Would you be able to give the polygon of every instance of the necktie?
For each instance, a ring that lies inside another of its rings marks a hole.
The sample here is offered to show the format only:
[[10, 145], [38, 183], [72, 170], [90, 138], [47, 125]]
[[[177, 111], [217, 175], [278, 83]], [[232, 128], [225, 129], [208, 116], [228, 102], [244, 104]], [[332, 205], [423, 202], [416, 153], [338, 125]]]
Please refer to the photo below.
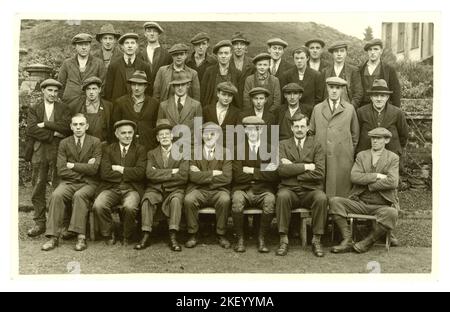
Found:
[[121, 157], [124, 159], [126, 156], [127, 151], [125, 147], [124, 146], [121, 153]]
[[163, 163], [165, 169], [166, 167], [167, 169], [168, 165], [169, 152], [165, 151], [163, 151]]
[[208, 156], [208, 160], [213, 160], [214, 158], [214, 154], [213, 150], [209, 150]]
[[181, 98], [179, 96], [178, 98], [177, 105], [178, 113], [180, 114], [183, 108], [183, 106], [181, 102]]
[[78, 138], [77, 140], [76, 147], [77, 145], [77, 149], [78, 155], [81, 151], [82, 147], [81, 143], [81, 139]]
[[302, 151], [301, 141], [299, 139], [298, 144], [298, 146], [297, 146], [299, 154], [301, 157]]
[[337, 100], [332, 100], [332, 112], [333, 114], [336, 109], [337, 104]]
[[132, 65], [131, 58], [132, 57], [128, 57], [127, 64], [129, 66], [131, 66]]

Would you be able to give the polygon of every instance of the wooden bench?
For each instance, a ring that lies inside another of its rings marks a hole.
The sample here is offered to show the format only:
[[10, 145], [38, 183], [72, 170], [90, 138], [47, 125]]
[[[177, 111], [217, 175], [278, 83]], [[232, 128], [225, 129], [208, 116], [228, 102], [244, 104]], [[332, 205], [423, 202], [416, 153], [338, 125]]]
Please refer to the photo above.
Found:
[[[348, 214], [347, 219], [349, 219], [350, 225], [351, 236], [354, 241], [356, 241], [355, 233], [354, 228], [356, 227], [356, 223], [355, 221], [359, 220], [370, 221], [373, 223], [377, 222], [376, 221], [376, 217], [371, 215], [352, 214]], [[385, 245], [386, 250], [389, 251], [390, 247], [390, 232], [389, 230], [386, 234], [386, 238]]]

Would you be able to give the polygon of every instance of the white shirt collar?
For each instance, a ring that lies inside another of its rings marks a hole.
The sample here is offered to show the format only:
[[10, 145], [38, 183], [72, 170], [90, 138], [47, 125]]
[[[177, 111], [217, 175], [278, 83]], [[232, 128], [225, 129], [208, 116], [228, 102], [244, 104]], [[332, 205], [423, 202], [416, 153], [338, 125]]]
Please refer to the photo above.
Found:
[[73, 136], [75, 140], [75, 145], [77, 142], [79, 138], [81, 140], [81, 146], [83, 146], [86, 135], [85, 133], [81, 138], [76, 137], [74, 134]]
[[[126, 64], [128, 64], [128, 60], [129, 56], [125, 54], [123, 56], [125, 63]], [[136, 54], [135, 53], [132, 57], [131, 55], [131, 62], [133, 65], [136, 58]]]
[[178, 104], [178, 100], [180, 97], [181, 101], [181, 104], [184, 106], [186, 100], [187, 94], [183, 95], [185, 96], [179, 97], [176, 95], [175, 96], [175, 103]]
[[[304, 138], [300, 140], [301, 147], [303, 148], [305, 140], [306, 140], [306, 135]], [[296, 145], [297, 147], [299, 143], [299, 140], [298, 139], [294, 137], [294, 138]]]
[[334, 70], [336, 75], [339, 76], [340, 74], [343, 69], [344, 65], [344, 63], [340, 64], [334, 63]]
[[121, 153], [125, 147], [125, 151], [128, 152], [130, 145], [126, 146], [125, 146], [120, 143], [119, 142]]
[[[328, 98], [328, 101], [330, 109], [333, 110], [333, 104], [332, 100]], [[336, 105], [337, 108], [340, 104], [340, 98], [339, 98], [336, 103], [337, 103], [337, 107]]]
[[48, 120], [51, 116], [53, 112], [54, 108], [54, 103], [48, 103], [48, 102], [44, 100], [44, 104], [45, 112]]
[[251, 150], [252, 146], [254, 148], [255, 146], [257, 151], [258, 151], [260, 146], [261, 141], [259, 140], [255, 143], [251, 143], [253, 142], [248, 141], [248, 144]]
[[172, 143], [167, 149], [162, 146], [161, 147], [162, 151], [166, 152], [166, 153], [170, 152], [173, 145]]

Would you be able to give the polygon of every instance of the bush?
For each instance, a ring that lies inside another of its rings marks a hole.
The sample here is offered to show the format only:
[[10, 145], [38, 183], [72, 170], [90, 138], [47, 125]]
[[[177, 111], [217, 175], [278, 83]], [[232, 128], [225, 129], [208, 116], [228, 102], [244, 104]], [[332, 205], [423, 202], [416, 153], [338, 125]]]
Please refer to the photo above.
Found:
[[399, 78], [402, 90], [402, 97], [416, 99], [429, 98], [433, 97], [433, 65], [426, 65], [415, 62], [407, 61], [401, 61], [396, 64], [396, 68], [399, 74]]

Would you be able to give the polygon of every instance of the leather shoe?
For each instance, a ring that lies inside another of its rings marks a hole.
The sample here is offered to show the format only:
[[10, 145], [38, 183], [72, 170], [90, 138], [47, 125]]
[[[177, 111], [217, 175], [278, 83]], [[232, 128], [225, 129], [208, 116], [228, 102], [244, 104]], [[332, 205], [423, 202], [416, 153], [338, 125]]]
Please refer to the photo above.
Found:
[[47, 242], [42, 245], [41, 250], [45, 251], [49, 251], [55, 249], [58, 245], [58, 238], [54, 237], [51, 237]]
[[182, 249], [177, 240], [176, 236], [176, 232], [170, 232], [170, 249], [173, 251], [180, 252]]
[[86, 249], [87, 249], [86, 239], [84, 238], [78, 238], [78, 240], [75, 246], [75, 250], [78, 251], [82, 251]]
[[321, 243], [319, 242], [313, 242], [312, 245], [312, 250], [315, 256], [319, 257], [323, 257], [324, 255], [324, 251]]
[[218, 238], [218, 242], [221, 247], [227, 249], [231, 247], [231, 246], [230, 242], [226, 239], [224, 235], [219, 235]]
[[109, 237], [105, 237], [105, 243], [107, 246], [111, 246], [115, 245], [117, 241], [115, 236], [114, 233], [110, 236]]
[[45, 227], [41, 227], [37, 225], [36, 225], [27, 231], [27, 236], [32, 237], [36, 237], [44, 233], [45, 233], [46, 230]]
[[279, 247], [276, 252], [276, 255], [279, 256], [283, 256], [287, 255], [288, 251], [288, 244], [286, 243], [280, 243]]
[[185, 244], [185, 247], [188, 248], [194, 248], [197, 244], [198, 243], [197, 240], [197, 235], [195, 234], [191, 234], [191, 235], [188, 240]]
[[77, 236], [76, 233], [69, 231], [68, 230], [66, 227], [62, 232], [61, 234], [61, 238], [64, 240], [70, 240], [76, 237]]
[[149, 235], [148, 233], [144, 233], [144, 235], [139, 243], [135, 245], [134, 249], [137, 250], [142, 250], [146, 248], [150, 245], [149, 242]]
[[237, 252], [241, 253], [246, 251], [244, 240], [245, 239], [241, 236], [239, 237], [238, 238], [238, 239], [234, 248], [234, 251]]

